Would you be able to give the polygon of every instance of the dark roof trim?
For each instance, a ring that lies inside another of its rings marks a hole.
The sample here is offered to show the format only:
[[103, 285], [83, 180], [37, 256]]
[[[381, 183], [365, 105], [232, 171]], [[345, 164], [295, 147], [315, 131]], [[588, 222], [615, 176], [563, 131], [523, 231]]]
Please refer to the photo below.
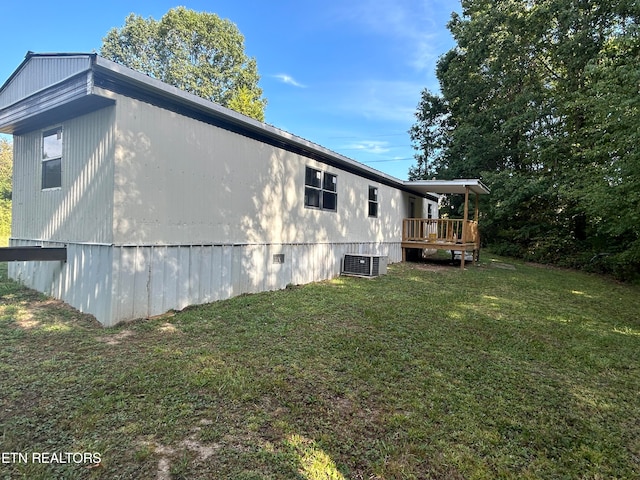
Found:
[[115, 100], [91, 94], [91, 88], [92, 80], [90, 71], [85, 70], [45, 89], [36, 92], [5, 108], [0, 110], [0, 132], [4, 133], [19, 134], [23, 132], [41, 128], [53, 122], [63, 121], [114, 104]]

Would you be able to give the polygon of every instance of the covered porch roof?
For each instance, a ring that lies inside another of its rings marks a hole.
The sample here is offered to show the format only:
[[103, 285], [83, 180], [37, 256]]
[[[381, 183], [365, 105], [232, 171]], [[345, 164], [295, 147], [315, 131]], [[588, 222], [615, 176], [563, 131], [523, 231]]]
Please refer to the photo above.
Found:
[[457, 179], [455, 180], [426, 180], [404, 181], [405, 186], [415, 191], [425, 194], [431, 193], [442, 194], [465, 194], [468, 188], [470, 192], [478, 194], [490, 194], [489, 188], [482, 183], [479, 179]]

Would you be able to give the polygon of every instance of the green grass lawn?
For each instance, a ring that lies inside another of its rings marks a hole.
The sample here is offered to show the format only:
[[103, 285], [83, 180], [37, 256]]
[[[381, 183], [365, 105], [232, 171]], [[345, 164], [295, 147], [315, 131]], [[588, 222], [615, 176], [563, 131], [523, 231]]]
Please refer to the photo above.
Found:
[[640, 288], [581, 273], [546, 268], [485, 256], [480, 267], [427, 269], [417, 264], [392, 265], [387, 276], [376, 279], [345, 278], [273, 292], [249, 295], [111, 329], [102, 329], [89, 317], [6, 280], [6, 266], [0, 284], [0, 452], [99, 452], [102, 463], [96, 469], [85, 463], [0, 463], [0, 478], [299, 479], [446, 479], [545, 478], [628, 479], [640, 477]]

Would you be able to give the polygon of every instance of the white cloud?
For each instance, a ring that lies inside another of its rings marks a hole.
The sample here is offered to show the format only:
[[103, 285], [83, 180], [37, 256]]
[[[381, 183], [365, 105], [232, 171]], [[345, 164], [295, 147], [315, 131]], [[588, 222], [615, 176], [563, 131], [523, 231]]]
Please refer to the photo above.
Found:
[[374, 154], [381, 154], [386, 153], [390, 151], [389, 146], [388, 148], [389, 143], [385, 141], [365, 140], [348, 144], [341, 148], [341, 150], [352, 150]]
[[277, 79], [286, 84], [294, 86], [300, 88], [307, 88], [302, 84], [297, 81], [291, 76], [287, 74], [275, 74], [277, 75], [272, 75], [272, 77]]

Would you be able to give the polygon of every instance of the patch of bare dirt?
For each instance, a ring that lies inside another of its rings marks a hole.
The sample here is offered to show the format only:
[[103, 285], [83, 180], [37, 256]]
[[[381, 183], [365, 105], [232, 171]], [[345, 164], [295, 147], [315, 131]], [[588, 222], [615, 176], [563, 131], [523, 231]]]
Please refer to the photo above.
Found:
[[[172, 478], [171, 473], [171, 462], [179, 452], [186, 450], [196, 454], [197, 461], [201, 462], [206, 460], [217, 452], [222, 446], [216, 443], [206, 444], [201, 443], [196, 439], [197, 433], [201, 430], [201, 426], [196, 426], [191, 430], [192, 434], [181, 442], [175, 447], [166, 446], [158, 443], [150, 442], [141, 442], [145, 445], [153, 447], [153, 451], [159, 456], [156, 473], [156, 480], [168, 480]], [[209, 425], [214, 422], [207, 419], [200, 420], [200, 425]]]

